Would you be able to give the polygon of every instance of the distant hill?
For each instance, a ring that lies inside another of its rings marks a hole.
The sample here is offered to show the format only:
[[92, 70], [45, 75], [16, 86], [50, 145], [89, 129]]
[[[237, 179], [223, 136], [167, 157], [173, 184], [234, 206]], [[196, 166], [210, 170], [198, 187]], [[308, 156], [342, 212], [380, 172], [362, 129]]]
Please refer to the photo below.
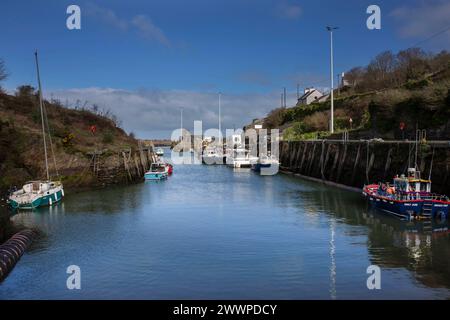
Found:
[[[77, 109], [67, 108], [57, 101], [45, 101], [48, 120], [56, 161], [56, 165], [62, 180], [68, 188], [88, 185], [94, 183], [89, 174], [90, 158], [89, 154], [97, 150], [102, 150], [105, 156], [112, 155], [122, 150], [137, 147], [137, 141], [132, 135], [128, 135], [118, 124], [118, 119], [108, 111], [101, 111], [95, 105], [89, 108]], [[12, 186], [19, 186], [27, 180], [45, 178], [44, 152], [40, 111], [36, 91], [31, 86], [21, 86], [17, 90], [14, 96], [0, 91], [0, 188], [3, 192]], [[55, 168], [50, 146], [48, 146], [50, 171], [55, 178]]]
[[[262, 121], [267, 128], [281, 128], [284, 140], [298, 140], [316, 138], [339, 138], [344, 130], [350, 130], [350, 138], [373, 138], [396, 139], [406, 138], [414, 139], [416, 129], [427, 129], [428, 139], [450, 139], [450, 53], [444, 51], [438, 54], [426, 53], [416, 47], [394, 54], [388, 51], [378, 55], [365, 67], [355, 67], [347, 73], [344, 79], [345, 86], [334, 91], [335, 97], [334, 103], [335, 111], [335, 136], [330, 136], [328, 131], [330, 115], [330, 101], [305, 105], [298, 104], [290, 108], [278, 108], [271, 111]], [[404, 130], [400, 131], [400, 123], [404, 123]]]

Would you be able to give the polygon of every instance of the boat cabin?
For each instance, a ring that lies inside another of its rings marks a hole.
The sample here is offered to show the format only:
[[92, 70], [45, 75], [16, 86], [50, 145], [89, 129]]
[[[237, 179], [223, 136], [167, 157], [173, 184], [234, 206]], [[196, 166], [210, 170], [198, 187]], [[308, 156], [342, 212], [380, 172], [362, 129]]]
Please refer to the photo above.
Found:
[[31, 182], [27, 182], [23, 187], [23, 191], [26, 193], [41, 193], [45, 192], [49, 190], [53, 187], [55, 187], [55, 184], [51, 182], [35, 181], [29, 181]]
[[166, 170], [165, 165], [166, 164], [160, 163], [153, 163], [151, 166], [151, 170], [149, 171], [154, 172], [164, 172]]
[[406, 176], [402, 174], [400, 177], [394, 177], [394, 184], [395, 190], [405, 192], [418, 192], [431, 193], [431, 180], [425, 180], [420, 178], [420, 172], [413, 168], [408, 168], [408, 175]]

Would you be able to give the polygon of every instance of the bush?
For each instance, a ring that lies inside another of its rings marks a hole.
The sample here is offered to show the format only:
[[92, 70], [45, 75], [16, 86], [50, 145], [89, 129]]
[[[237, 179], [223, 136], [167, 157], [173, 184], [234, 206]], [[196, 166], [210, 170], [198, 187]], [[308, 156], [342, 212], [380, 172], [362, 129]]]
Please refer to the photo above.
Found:
[[286, 110], [285, 108], [278, 108], [271, 111], [266, 118], [265, 117], [264, 123], [268, 129], [272, 129], [277, 128], [283, 124], [284, 122]]
[[62, 139], [62, 143], [64, 147], [71, 147], [73, 144], [73, 140], [75, 137], [73, 133], [69, 132], [68, 131]]
[[329, 123], [329, 113], [328, 111], [324, 111], [322, 112], [317, 112], [311, 115], [304, 118], [305, 127], [307, 128], [309, 132], [314, 131], [324, 131], [328, 129]]
[[105, 144], [110, 144], [114, 142], [114, 136], [112, 132], [108, 131], [104, 133], [102, 138], [102, 142]]

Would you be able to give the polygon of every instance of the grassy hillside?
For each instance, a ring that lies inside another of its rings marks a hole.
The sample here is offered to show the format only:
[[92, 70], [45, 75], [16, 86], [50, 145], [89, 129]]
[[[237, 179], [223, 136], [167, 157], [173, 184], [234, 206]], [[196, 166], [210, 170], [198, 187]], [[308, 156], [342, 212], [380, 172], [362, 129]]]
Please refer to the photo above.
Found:
[[[87, 154], [96, 150], [102, 150], [111, 155], [122, 150], [137, 147], [137, 142], [133, 136], [127, 135], [125, 131], [121, 129], [116, 118], [108, 112], [100, 112], [97, 107], [85, 108], [77, 110], [63, 107], [58, 101], [45, 101], [48, 122], [56, 158], [56, 164], [62, 179], [68, 187], [89, 184], [89, 167], [91, 157]], [[38, 98], [34, 89], [28, 86], [19, 87], [15, 95], [9, 95], [0, 91], [0, 190], [5, 191], [11, 186], [20, 185], [26, 180], [45, 178], [43, 144], [40, 112]], [[48, 147], [50, 168], [51, 174], [55, 177], [55, 168], [50, 147]], [[91, 132], [91, 126], [96, 126], [96, 133]]]
[[[379, 55], [366, 67], [353, 69], [348, 72], [347, 86], [335, 92], [335, 129], [337, 133], [334, 137], [340, 137], [340, 131], [349, 130], [351, 138], [372, 138], [379, 137], [387, 139], [404, 138], [414, 139], [416, 126], [420, 129], [427, 129], [428, 138], [439, 139], [450, 139], [450, 54], [444, 51], [437, 55], [426, 54], [416, 49], [409, 49], [394, 55], [390, 53], [383, 53]], [[315, 103], [305, 106], [298, 105], [291, 108], [279, 108], [272, 111], [264, 120], [267, 127], [278, 128], [282, 129], [284, 140], [296, 140], [329, 137], [328, 133], [330, 114], [330, 100], [322, 103]], [[402, 133], [399, 128], [400, 121], [407, 125]]]

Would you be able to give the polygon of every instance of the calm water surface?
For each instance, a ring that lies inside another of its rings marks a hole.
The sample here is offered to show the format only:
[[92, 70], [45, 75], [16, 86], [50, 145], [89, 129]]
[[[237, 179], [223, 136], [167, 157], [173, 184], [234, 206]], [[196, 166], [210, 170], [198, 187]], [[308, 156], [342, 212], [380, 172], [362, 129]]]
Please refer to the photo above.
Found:
[[[249, 171], [235, 171], [225, 166], [183, 165], [175, 167], [174, 175], [164, 182], [151, 182], [99, 191], [68, 195], [63, 203], [56, 207], [16, 215], [11, 218], [12, 223], [40, 229], [45, 234], [22, 258], [14, 270], [0, 286], [0, 299], [106, 299], [133, 298], [156, 299], [221, 299], [225, 298], [250, 299], [420, 299], [450, 299], [450, 239], [447, 223], [409, 223], [369, 211], [360, 194], [323, 186], [281, 174], [271, 177], [261, 177]], [[82, 290], [66, 289], [66, 267], [73, 264], [80, 266]], [[374, 263], [382, 268], [381, 290], [368, 290], [366, 268]]]

